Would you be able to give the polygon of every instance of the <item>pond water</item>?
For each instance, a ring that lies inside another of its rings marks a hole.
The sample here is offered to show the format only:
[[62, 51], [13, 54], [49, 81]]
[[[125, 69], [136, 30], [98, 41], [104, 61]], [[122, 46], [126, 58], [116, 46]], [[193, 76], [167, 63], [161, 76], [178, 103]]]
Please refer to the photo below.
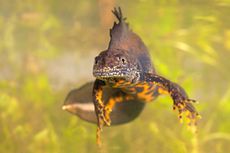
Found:
[[80, 153], [97, 152], [96, 140], [95, 138], [96, 126], [86, 122], [66, 112], [61, 109], [64, 98], [71, 89], [76, 88], [89, 81], [93, 81], [92, 68], [94, 58], [99, 52], [107, 48], [109, 39], [109, 29], [113, 24], [114, 19], [110, 10], [115, 6], [121, 6], [131, 28], [143, 39], [149, 50], [156, 69], [158, 73], [179, 84], [185, 88], [189, 96], [198, 100], [200, 104], [195, 104], [202, 117], [198, 124], [198, 134], [193, 134], [187, 129], [185, 124], [180, 124], [176, 113], [172, 111], [172, 100], [167, 96], [162, 96], [152, 103], [149, 103], [141, 115], [134, 121], [124, 125], [104, 129], [102, 140], [104, 152], [148, 153], [157, 152], [166, 153], [170, 152], [181, 153], [226, 153], [230, 148], [230, 61], [230, 22], [229, 18], [230, 10], [230, 0], [205, 0], [201, 1], [195, 0], [190, 1], [176, 0], [153, 1], [149, 0], [120, 1], [109, 1], [101, 0], [97, 1], [71, 0], [67, 2], [48, 0], [21, 1], [17, 0], [11, 1], [0, 0], [0, 121], [0, 152], [30, 152], [34, 153], [45, 152], [73, 152]]

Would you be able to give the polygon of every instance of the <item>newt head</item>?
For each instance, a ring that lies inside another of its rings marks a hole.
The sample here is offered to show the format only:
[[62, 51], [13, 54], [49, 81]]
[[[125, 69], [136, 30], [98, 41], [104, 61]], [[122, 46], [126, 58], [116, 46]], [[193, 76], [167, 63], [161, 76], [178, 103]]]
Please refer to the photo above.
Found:
[[155, 73], [153, 66], [149, 57], [149, 54], [146, 47], [139, 36], [133, 32], [129, 27], [125, 17], [123, 17], [122, 13], [120, 8], [116, 9], [116, 8], [112, 11], [116, 19], [117, 17], [118, 22], [114, 22], [112, 29], [110, 29], [110, 42], [108, 47], [109, 48], [99, 54], [95, 59], [93, 70], [93, 75], [98, 79], [108, 81], [109, 83], [113, 83], [121, 80], [126, 82], [133, 83], [131, 84], [138, 82], [142, 76], [143, 73]]
[[141, 70], [140, 69], [140, 65], [134, 55], [128, 53], [128, 51], [120, 49], [115, 49], [111, 50], [107, 50], [100, 53], [95, 59], [93, 70], [93, 75], [98, 79], [107, 81], [111, 83], [115, 81], [116, 82], [120, 80], [123, 80], [129, 82], [134, 82], [139, 79]]
[[113, 28], [110, 31], [110, 35], [111, 39], [109, 44], [108, 49], [100, 53], [95, 59], [95, 61], [93, 69], [93, 75], [98, 79], [106, 81], [110, 83], [114, 83], [121, 80], [124, 81], [128, 82], [132, 82], [132, 83], [139, 79], [140, 75], [140, 67], [138, 63], [137, 55], [135, 54], [136, 50], [133, 48], [139, 48], [135, 45], [139, 43], [135, 40], [137, 39], [139, 40], [135, 34], [134, 35], [130, 29], [129, 30], [128, 24], [125, 20], [127, 19], [123, 17], [123, 16], [120, 8], [116, 9], [116, 8], [112, 11], [114, 15], [118, 20], [118, 23], [114, 22]]

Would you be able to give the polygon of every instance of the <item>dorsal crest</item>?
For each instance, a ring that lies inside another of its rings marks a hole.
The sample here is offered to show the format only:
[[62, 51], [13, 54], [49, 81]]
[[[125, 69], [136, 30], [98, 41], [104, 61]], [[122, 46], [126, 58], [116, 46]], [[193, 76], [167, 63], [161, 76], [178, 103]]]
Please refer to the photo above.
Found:
[[118, 24], [117, 22], [115, 22], [111, 30], [110, 28], [110, 35], [111, 39], [109, 44], [109, 48], [122, 48], [123, 44], [129, 39], [130, 35], [131, 31], [132, 32], [129, 28], [129, 26], [127, 22], [125, 16], [124, 18], [120, 7], [116, 8], [113, 8], [115, 9], [111, 11], [118, 20]]

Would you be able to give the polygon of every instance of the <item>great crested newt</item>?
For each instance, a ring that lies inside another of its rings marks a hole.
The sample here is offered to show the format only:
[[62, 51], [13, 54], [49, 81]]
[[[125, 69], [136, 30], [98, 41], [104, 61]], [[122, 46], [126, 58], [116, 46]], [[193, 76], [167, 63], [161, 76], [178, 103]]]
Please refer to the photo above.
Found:
[[[95, 110], [97, 118], [97, 143], [100, 144], [100, 133], [102, 130], [103, 126], [111, 126], [111, 121], [110, 114], [117, 103], [123, 102], [135, 99], [144, 102], [150, 102], [158, 96], [159, 94], [166, 93], [170, 95], [173, 101], [173, 108], [179, 112], [179, 119], [182, 120], [183, 114], [189, 121], [188, 125], [195, 125], [199, 116], [199, 115], [192, 103], [196, 101], [189, 98], [183, 88], [179, 85], [157, 74], [151, 60], [147, 49], [141, 38], [130, 29], [126, 20], [123, 16], [120, 6], [117, 10], [116, 8], [112, 11], [119, 23], [115, 22], [111, 30], [110, 28], [110, 41], [107, 49], [103, 51], [95, 58], [95, 62], [93, 68], [93, 74], [96, 79], [93, 88], [93, 101], [95, 106]], [[108, 99], [106, 105], [103, 100], [104, 88], [106, 85], [112, 88], [121, 90], [120, 94], [116, 94]]]

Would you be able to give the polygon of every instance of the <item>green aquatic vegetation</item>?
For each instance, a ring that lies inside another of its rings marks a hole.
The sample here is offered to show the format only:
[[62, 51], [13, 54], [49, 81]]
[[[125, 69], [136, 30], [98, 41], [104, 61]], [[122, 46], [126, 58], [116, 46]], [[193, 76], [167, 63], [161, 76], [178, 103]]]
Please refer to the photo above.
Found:
[[[65, 96], [70, 89], [78, 87], [85, 82], [90, 81], [86, 77], [90, 78], [92, 70], [86, 70], [84, 65], [79, 62], [75, 65], [68, 65], [78, 72], [61, 69], [53, 69], [52, 65], [59, 65], [57, 58], [64, 58], [68, 55], [75, 56], [76, 61], [92, 61], [88, 65], [92, 66], [94, 56], [108, 45], [108, 29], [101, 27], [97, 2], [83, 1], [58, 2], [50, 0], [20, 1], [1, 1], [0, 3], [0, 125], [0, 152], [29, 152], [33, 153], [46, 152], [60, 153], [65, 152], [96, 152], [95, 135], [96, 126], [85, 122], [76, 117], [61, 110], [62, 104]], [[191, 97], [195, 97], [200, 103], [196, 105], [203, 118], [198, 123], [198, 132], [195, 136], [186, 128], [178, 123], [175, 113], [170, 109], [171, 105], [170, 100], [167, 96], [161, 96], [153, 103], [149, 103], [141, 116], [129, 124], [104, 129], [103, 138], [105, 152], [133, 152], [144, 153], [149, 152], [202, 153], [211, 152], [224, 153], [229, 150], [230, 136], [230, 125], [229, 121], [230, 107], [229, 71], [230, 67], [229, 59], [230, 55], [229, 13], [230, 7], [229, 0], [207, 1], [200, 2], [196, 1], [165, 1], [135, 0], [131, 2], [116, 1], [121, 6], [127, 16], [133, 30], [138, 33], [148, 47], [158, 73], [167, 76], [184, 87]], [[76, 76], [75, 82], [70, 82], [55, 74], [61, 74]]]

